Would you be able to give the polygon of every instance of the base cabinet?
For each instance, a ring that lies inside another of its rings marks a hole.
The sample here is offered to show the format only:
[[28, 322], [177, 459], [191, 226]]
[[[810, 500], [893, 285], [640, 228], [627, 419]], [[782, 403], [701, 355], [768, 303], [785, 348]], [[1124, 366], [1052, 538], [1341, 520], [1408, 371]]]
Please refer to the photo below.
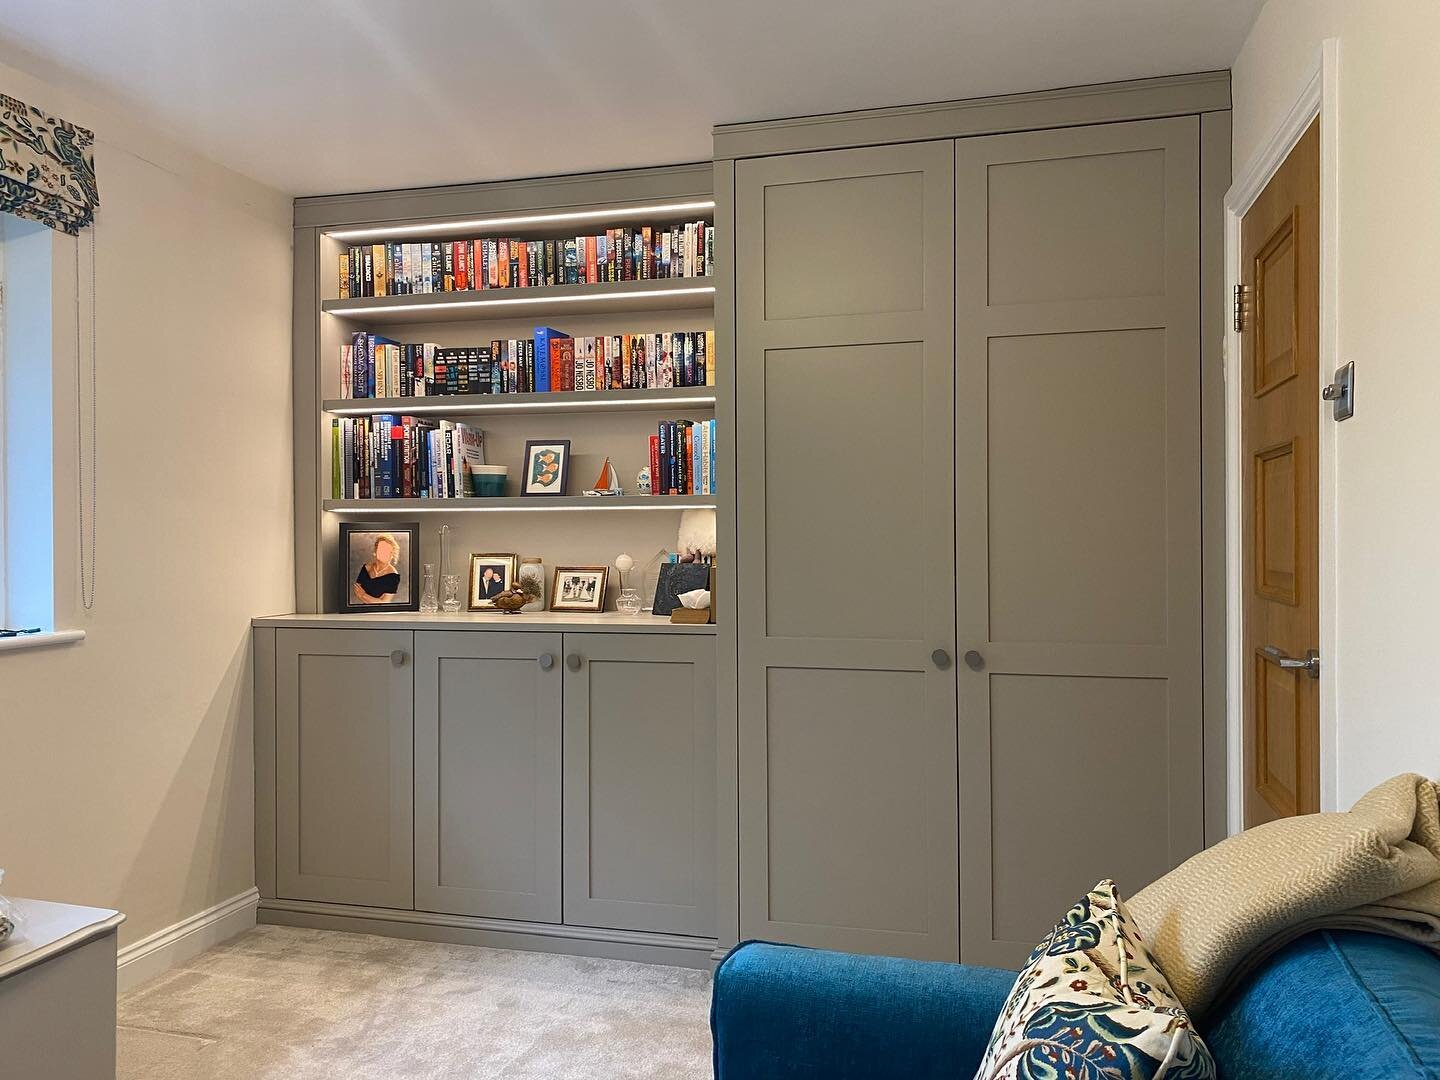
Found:
[[[714, 640], [707, 635], [460, 630], [256, 628], [257, 879], [266, 898], [415, 912], [404, 920], [482, 919], [490, 930], [536, 934], [553, 925], [557, 937], [618, 942], [638, 933], [653, 947], [690, 938], [715, 939], [717, 786]], [[683, 945], [708, 955], [714, 940]]]
[[281, 629], [274, 634], [274, 720], [276, 893], [284, 898], [408, 909], [412, 906], [412, 844], [413, 636], [411, 631], [371, 630]]

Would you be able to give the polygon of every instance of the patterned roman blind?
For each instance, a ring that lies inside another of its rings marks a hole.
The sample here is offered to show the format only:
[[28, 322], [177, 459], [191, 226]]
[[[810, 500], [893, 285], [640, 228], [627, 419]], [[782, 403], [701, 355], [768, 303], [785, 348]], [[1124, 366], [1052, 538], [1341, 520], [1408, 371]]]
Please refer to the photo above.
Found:
[[0, 94], [0, 210], [36, 221], [73, 235], [92, 223], [98, 200], [93, 149], [94, 132], [53, 116], [6, 95]]

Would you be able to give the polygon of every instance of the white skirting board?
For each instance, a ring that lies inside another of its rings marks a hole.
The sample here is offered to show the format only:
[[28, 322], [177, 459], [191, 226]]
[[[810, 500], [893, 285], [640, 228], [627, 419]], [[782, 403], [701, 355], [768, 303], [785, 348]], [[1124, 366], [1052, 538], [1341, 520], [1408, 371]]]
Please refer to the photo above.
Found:
[[123, 992], [187, 962], [206, 950], [255, 926], [259, 895], [257, 887], [248, 890], [120, 949], [117, 960], [117, 990]]

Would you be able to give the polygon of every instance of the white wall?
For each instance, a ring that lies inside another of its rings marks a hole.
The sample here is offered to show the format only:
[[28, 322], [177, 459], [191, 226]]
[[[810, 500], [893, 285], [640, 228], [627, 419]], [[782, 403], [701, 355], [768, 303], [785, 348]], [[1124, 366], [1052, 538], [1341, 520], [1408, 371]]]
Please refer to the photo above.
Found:
[[1338, 747], [1338, 804], [1344, 807], [1386, 776], [1406, 770], [1440, 776], [1440, 493], [1440, 139], [1435, 118], [1440, 100], [1440, 6], [1433, 0], [1268, 0], [1233, 67], [1235, 173], [1239, 176], [1300, 94], [1326, 37], [1339, 39], [1339, 361], [1356, 361], [1357, 413], [1337, 429], [1338, 573]]
[[258, 613], [289, 610], [292, 602], [291, 426], [289, 385], [291, 260], [288, 198], [202, 160], [112, 109], [82, 100], [60, 77], [8, 52], [0, 57], [0, 91], [96, 129], [98, 174], [99, 524], [97, 601], [90, 613], [77, 604], [74, 420], [74, 240], [55, 234], [56, 624], [87, 631], [81, 645], [0, 654], [0, 860], [8, 893], [120, 908], [129, 916], [121, 942], [133, 941], [246, 890], [254, 883], [249, 618]]

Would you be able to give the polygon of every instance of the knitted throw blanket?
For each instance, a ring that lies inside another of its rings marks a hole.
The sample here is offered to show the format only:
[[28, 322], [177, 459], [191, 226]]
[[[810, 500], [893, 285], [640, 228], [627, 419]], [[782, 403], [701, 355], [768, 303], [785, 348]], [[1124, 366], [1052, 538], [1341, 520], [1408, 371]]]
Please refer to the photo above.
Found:
[[1440, 786], [1414, 773], [1390, 779], [1363, 796], [1349, 812], [1317, 814], [1275, 821], [1238, 834], [1198, 854], [1135, 895], [1128, 904], [1156, 963], [1192, 1016], [1201, 1016], [1230, 988], [1280, 947], [1312, 930], [1322, 928], [1360, 929], [1401, 937], [1440, 951]]

